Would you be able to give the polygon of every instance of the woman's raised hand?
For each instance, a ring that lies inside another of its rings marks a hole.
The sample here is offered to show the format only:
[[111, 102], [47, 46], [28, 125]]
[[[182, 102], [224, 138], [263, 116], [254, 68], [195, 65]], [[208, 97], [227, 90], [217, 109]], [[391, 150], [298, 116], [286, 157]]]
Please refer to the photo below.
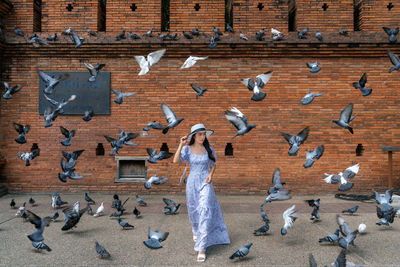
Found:
[[187, 141], [188, 137], [187, 136], [183, 136], [182, 138], [181, 136], [180, 143], [183, 144]]

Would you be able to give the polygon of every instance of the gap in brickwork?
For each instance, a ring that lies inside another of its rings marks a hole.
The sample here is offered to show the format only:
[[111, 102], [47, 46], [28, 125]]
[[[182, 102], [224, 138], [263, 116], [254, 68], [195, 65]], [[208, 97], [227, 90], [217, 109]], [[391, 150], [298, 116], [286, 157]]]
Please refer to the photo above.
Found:
[[97, 30], [100, 31], [106, 31], [106, 0], [99, 0], [98, 7], [98, 17]]
[[260, 1], [257, 6], [257, 8], [261, 11], [264, 7], [264, 6]]
[[288, 31], [291, 32], [296, 31], [296, 5], [295, 0], [289, 0], [288, 3], [289, 6], [288, 7], [289, 12], [288, 17]]
[[225, 156], [233, 156], [233, 148], [232, 143], [227, 143], [225, 149]]
[[364, 149], [363, 145], [362, 144], [358, 144], [356, 150], [356, 156], [362, 156]]
[[325, 3], [322, 5], [322, 8], [325, 12], [327, 10], [329, 6]]
[[[31, 148], [31, 152], [35, 149], [39, 149], [38, 144], [37, 143], [33, 143]], [[38, 156], [40, 153], [39, 151]]]
[[161, 31], [169, 31], [170, 27], [170, 0], [162, 0], [161, 20]]
[[391, 11], [391, 9], [395, 6], [390, 2], [387, 6], [388, 10]]
[[136, 12], [134, 11], [138, 8], [137, 7], [135, 3], [132, 3], [130, 7], [130, 10], [131, 8], [132, 12]]
[[66, 8], [69, 12], [71, 12], [73, 8], [74, 7], [70, 4], [68, 4]]
[[354, 0], [353, 4], [354, 8], [353, 19], [353, 30], [356, 31], [360, 31], [360, 18], [361, 6], [362, 2], [359, 0]]
[[41, 25], [42, 11], [41, 7], [42, 5], [42, 1], [40, 0], [34, 0], [34, 8], [33, 25], [33, 32], [41, 32]]
[[164, 151], [169, 152], [169, 148], [167, 144], [168, 143], [162, 143], [162, 145], [160, 149], [160, 151]]
[[225, 0], [225, 24], [229, 24], [232, 28], [233, 26], [233, 10], [232, 6], [233, 4], [233, 0]]
[[96, 156], [104, 156], [105, 152], [104, 148], [102, 143], [98, 143], [97, 147], [96, 148]]
[[194, 8], [197, 12], [198, 10], [199, 12], [200, 6], [197, 2], [194, 7]]

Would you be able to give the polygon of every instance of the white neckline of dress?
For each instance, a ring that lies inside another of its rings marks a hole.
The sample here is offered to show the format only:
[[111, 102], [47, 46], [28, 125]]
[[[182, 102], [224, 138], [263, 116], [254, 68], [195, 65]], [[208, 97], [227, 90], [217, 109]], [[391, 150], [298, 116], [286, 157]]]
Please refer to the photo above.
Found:
[[191, 148], [189, 144], [188, 146], [190, 151], [190, 155], [191, 154], [198, 156], [202, 156], [207, 155], [207, 150], [206, 153], [202, 154], [196, 154], [191, 152]]

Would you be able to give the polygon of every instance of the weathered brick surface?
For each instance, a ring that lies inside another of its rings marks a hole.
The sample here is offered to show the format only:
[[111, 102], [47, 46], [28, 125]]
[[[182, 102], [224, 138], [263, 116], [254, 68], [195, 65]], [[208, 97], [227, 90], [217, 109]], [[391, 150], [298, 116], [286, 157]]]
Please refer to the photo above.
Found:
[[[360, 0], [361, 4], [360, 25], [360, 30], [371, 31], [381, 31], [383, 26], [390, 27], [394, 28], [399, 26], [400, 6], [400, 0], [389, 1], [369, 0]], [[394, 6], [389, 10], [388, 8], [389, 2]]]
[[15, 26], [19, 28], [24, 32], [31, 32], [33, 29], [33, 1], [23, 0], [12, 1], [13, 9], [4, 18], [4, 22], [5, 26], [4, 31], [13, 31]]

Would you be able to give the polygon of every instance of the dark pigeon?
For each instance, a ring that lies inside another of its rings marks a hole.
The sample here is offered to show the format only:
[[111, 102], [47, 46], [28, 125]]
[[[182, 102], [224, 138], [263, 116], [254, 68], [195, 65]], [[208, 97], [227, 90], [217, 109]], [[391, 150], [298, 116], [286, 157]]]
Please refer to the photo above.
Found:
[[88, 63], [84, 63], [84, 64], [88, 70], [90, 75], [89, 80], [91, 82], [92, 82], [96, 81], [96, 77], [97, 77], [101, 69], [105, 67], [107, 65], [105, 64], [101, 64], [101, 63], [94, 66], [92, 64]]
[[220, 31], [214, 26], [213, 27], [213, 32], [218, 35], [222, 35], [224, 34]]
[[264, 37], [263, 37], [265, 33], [264, 29], [261, 29], [260, 31], [255, 34], [257, 40], [260, 41], [264, 41]]
[[328, 242], [332, 244], [339, 240], [339, 229], [337, 229], [334, 233], [323, 238], [321, 238], [319, 239], [319, 243]]
[[54, 34], [46, 38], [48, 41], [56, 41], [58, 37], [57, 38], [57, 33], [54, 33]]
[[25, 213], [27, 221], [28, 221], [34, 225], [36, 230], [33, 234], [27, 236], [29, 240], [36, 242], [39, 242], [44, 240], [43, 234], [44, 228], [50, 225], [51, 218], [49, 217], [44, 217], [43, 219], [29, 210], [26, 210]]
[[204, 92], [208, 91], [206, 90], [208, 89], [203, 89], [199, 86], [195, 84], [190, 84], [194, 91], [197, 93], [196, 98], [197, 99], [204, 94]]
[[309, 132], [309, 128], [308, 126], [306, 127], [296, 135], [289, 134], [281, 132], [281, 134], [289, 144], [290, 146], [289, 153], [288, 151], [289, 156], [296, 156], [300, 145], [304, 143], [307, 139]]
[[122, 39], [126, 39], [125, 34], [125, 30], [121, 30], [123, 31], [118, 35], [115, 37], [117, 41], [118, 41]]
[[110, 142], [111, 147], [113, 148], [111, 152], [109, 154], [110, 156], [114, 156], [123, 146], [123, 145], [134, 146], [138, 145], [134, 143], [129, 140], [136, 138], [138, 135], [137, 133], [127, 132], [126, 132], [119, 127], [118, 126], [120, 133], [118, 139], [115, 139], [108, 136], [104, 136], [108, 142]]
[[141, 215], [141, 213], [136, 207], [135, 205], [133, 212], [133, 213], [136, 217], [137, 218], [141, 217], [140, 213]]
[[187, 39], [193, 39], [193, 36], [192, 35], [187, 33], [184, 31], [182, 31], [183, 36]]
[[143, 128], [144, 131], [148, 131], [151, 129], [149, 128], [161, 130], [165, 128], [167, 126], [162, 125], [159, 123], [155, 121], [152, 121], [146, 125], [147, 126]]
[[70, 142], [72, 137], [75, 135], [75, 130], [72, 130], [70, 131], [62, 126], [60, 126], [61, 133], [65, 136], [66, 140], [65, 138], [64, 140], [60, 142], [63, 146], [70, 146], [71, 144]]
[[19, 150], [18, 155], [21, 160], [25, 160], [25, 166], [30, 166], [30, 160], [32, 160], [38, 156], [40, 152], [40, 149], [38, 148], [36, 149], [35, 149], [30, 152], [26, 152], [26, 153], [20, 151]]
[[233, 33], [234, 33], [234, 31], [232, 27], [227, 23], [226, 24], [226, 31]]
[[84, 117], [82, 119], [87, 122], [91, 120], [94, 115], [93, 109], [91, 108], [89, 108], [85, 110]]
[[240, 259], [248, 255], [250, 248], [251, 247], [253, 243], [250, 242], [250, 243], [246, 245], [241, 247], [228, 258], [232, 260], [236, 258], [240, 258]]
[[161, 160], [170, 158], [170, 157], [174, 154], [167, 151], [160, 151], [157, 155], [157, 151], [156, 149], [148, 148], [146, 150], [150, 157], [148, 160], [149, 163], [156, 163]]
[[141, 37], [140, 37], [136, 34], [130, 31], [129, 30], [129, 35], [131, 39], [136, 40], [141, 39]]
[[372, 89], [368, 88], [365, 88], [365, 86], [367, 82], [367, 75], [365, 72], [360, 79], [359, 82], [354, 82], [353, 85], [356, 89], [360, 89], [361, 93], [362, 91], [362, 96], [367, 96], [371, 94], [372, 93]]
[[57, 210], [51, 217], [50, 216], [51, 221], [56, 221], [56, 220], [59, 216], [59, 214]]
[[339, 34], [344, 36], [348, 36], [348, 31], [347, 30], [339, 29]]
[[72, 229], [74, 226], [75, 228], [78, 222], [79, 222], [82, 215], [86, 212], [87, 208], [88, 207], [82, 208], [84, 209], [79, 209], [79, 202], [76, 202], [73, 206], [72, 208], [67, 208], [63, 209], [64, 219], [65, 223], [63, 227], [61, 229], [62, 231], [66, 231]]
[[191, 34], [194, 36], [199, 36], [199, 32], [198, 28], [195, 28], [195, 29], [191, 31]]
[[399, 32], [399, 28], [398, 27], [394, 29], [391, 29], [387, 27], [382, 27], [383, 29], [389, 37], [390, 44], [391, 43], [396, 43], [397, 41], [396, 36]]
[[26, 125], [24, 126], [20, 124], [16, 123], [13, 123], [15, 129], [19, 134], [19, 135], [15, 140], [17, 143], [22, 144], [26, 143], [26, 139], [25, 137], [27, 133], [28, 133], [30, 129], [30, 125]]
[[307, 38], [306, 36], [309, 30], [309, 29], [307, 26], [306, 28], [300, 31], [298, 31], [298, 38], [301, 39], [307, 39]]
[[85, 198], [86, 202], [87, 202], [92, 205], [96, 203], [95, 202], [92, 198], [90, 198], [87, 192], [85, 192]]
[[255, 230], [254, 229], [253, 235], [257, 236], [266, 235], [268, 230], [269, 230], [269, 222], [266, 222], [265, 225], [264, 225], [259, 228]]
[[168, 124], [162, 131], [163, 134], [165, 134], [169, 131], [168, 130], [173, 128], [179, 125], [184, 119], [182, 118], [177, 119], [176, 115], [175, 114], [172, 109], [167, 106], [167, 105], [163, 103], [161, 106], [163, 112], [166, 120]]
[[169, 233], [170, 232], [159, 232], [157, 228], [154, 233], [150, 228], [149, 226], [148, 233], [148, 240], [142, 242], [149, 248], [152, 249], [157, 249], [162, 248], [161, 243], [163, 241], [168, 237]]
[[31, 197], [30, 198], [28, 201], [28, 202], [31, 206], [35, 206], [38, 204], [34, 204], [37, 202]]
[[13, 198], [10, 202], [10, 207], [13, 209], [17, 208], [15, 206], [16, 204], [14, 199]]
[[355, 116], [352, 116], [353, 106], [353, 105], [351, 102], [350, 104], [346, 106], [346, 108], [341, 111], [340, 118], [339, 120], [334, 120], [332, 121], [341, 127], [342, 127], [349, 130], [349, 131], [352, 135], [354, 133], [353, 128], [349, 126], [349, 123], [354, 120]]
[[53, 93], [54, 88], [59, 84], [59, 82], [64, 80], [68, 78], [69, 76], [69, 74], [68, 73], [62, 74], [56, 77], [55, 76], [51, 76], [40, 70], [38, 72], [39, 76], [45, 83], [46, 88], [44, 89], [44, 93], [49, 95]]
[[270, 221], [266, 213], [263, 209], [264, 208], [260, 207], [260, 215], [262, 219], [265, 223], [269, 223]]
[[306, 161], [303, 166], [305, 167], [303, 168], [308, 168], [312, 166], [314, 162], [314, 160], [318, 160], [323, 154], [324, 150], [324, 145], [320, 145], [312, 151], [307, 151], [306, 154]]
[[118, 222], [122, 228], [122, 230], [133, 229], [134, 227], [135, 226], [131, 225], [128, 223], [124, 221], [120, 218], [118, 218]]
[[11, 86], [11, 88], [7, 82], [3, 82], [4, 86], [6, 92], [4, 93], [2, 97], [5, 99], [11, 99], [13, 94], [19, 91], [22, 87], [19, 85]]
[[104, 259], [109, 259], [111, 256], [107, 250], [96, 241], [95, 242], [95, 246], [96, 252], [99, 256], [99, 258]]
[[393, 64], [393, 68], [392, 66], [389, 70], [389, 74], [390, 73], [395, 70], [399, 70], [400, 68], [400, 60], [399, 56], [393, 53], [389, 50], [387, 50], [388, 55], [392, 64]]
[[317, 30], [316, 29], [316, 34], [315, 35], [318, 40], [322, 42], [323, 41], [323, 37], [321, 33]]
[[165, 198], [163, 198], [163, 202], [167, 205], [164, 208], [164, 214], [167, 215], [173, 215], [177, 214], [177, 213], [179, 209], [181, 204], [177, 204], [173, 201], [169, 199]]

